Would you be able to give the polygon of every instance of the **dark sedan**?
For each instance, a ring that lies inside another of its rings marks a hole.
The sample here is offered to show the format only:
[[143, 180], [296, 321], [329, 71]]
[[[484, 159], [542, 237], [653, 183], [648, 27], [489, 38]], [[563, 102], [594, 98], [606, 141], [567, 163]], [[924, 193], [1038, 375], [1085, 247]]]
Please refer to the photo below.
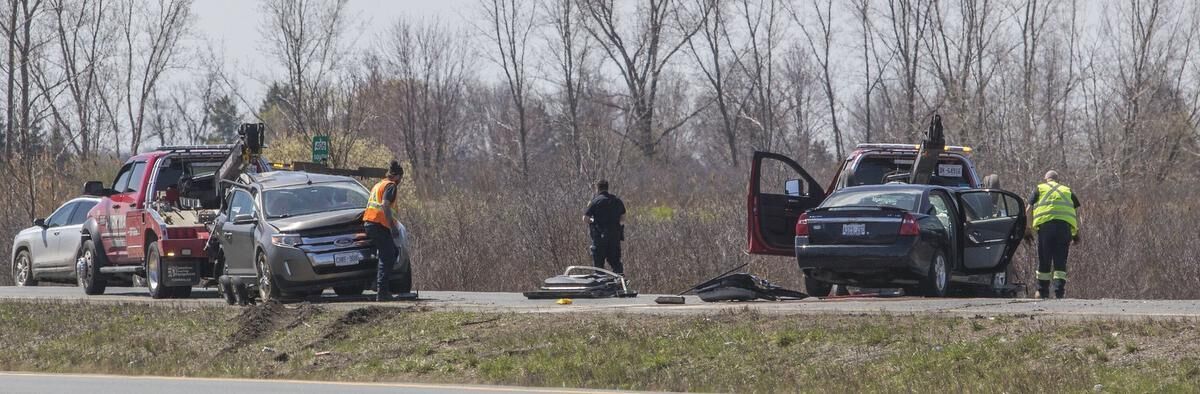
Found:
[[1003, 275], [1025, 231], [1024, 204], [1018, 196], [1001, 190], [957, 189], [926, 185], [886, 184], [845, 188], [831, 194], [816, 208], [801, 214], [795, 226], [795, 253], [800, 267], [806, 276], [806, 285], [810, 294], [827, 294], [833, 284], [880, 288], [901, 287], [930, 296], [944, 296], [954, 281], [971, 277]]

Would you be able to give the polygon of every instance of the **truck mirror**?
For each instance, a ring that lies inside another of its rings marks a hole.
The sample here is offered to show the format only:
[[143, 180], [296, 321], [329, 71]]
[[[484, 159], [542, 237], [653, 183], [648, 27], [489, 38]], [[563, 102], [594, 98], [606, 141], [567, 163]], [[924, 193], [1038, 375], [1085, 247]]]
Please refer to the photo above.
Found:
[[803, 194], [800, 180], [796, 179], [792, 179], [785, 182], [785, 194], [788, 196], [802, 196]]
[[104, 190], [103, 185], [101, 181], [86, 181], [83, 190], [83, 194], [86, 195], [101, 196]]
[[38, 219], [33, 220], [33, 225], [39, 227], [46, 228], [47, 226], [45, 222], [45, 219], [41, 218], [36, 218]]
[[234, 216], [233, 224], [251, 224], [255, 222], [255, 218], [253, 214], [238, 214]]

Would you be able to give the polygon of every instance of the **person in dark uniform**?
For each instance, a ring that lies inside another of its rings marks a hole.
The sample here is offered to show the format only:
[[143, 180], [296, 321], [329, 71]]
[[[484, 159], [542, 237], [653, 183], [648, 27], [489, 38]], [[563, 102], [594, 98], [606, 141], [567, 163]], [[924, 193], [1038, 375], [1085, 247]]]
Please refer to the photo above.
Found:
[[1070, 245], [1080, 243], [1080, 238], [1078, 232], [1080, 203], [1075, 193], [1067, 186], [1059, 182], [1059, 174], [1052, 169], [1044, 175], [1044, 182], [1038, 185], [1030, 197], [1027, 212], [1032, 218], [1030, 221], [1031, 231], [1026, 234], [1031, 237], [1036, 231], [1039, 265], [1037, 270], [1038, 296], [1043, 299], [1049, 298], [1052, 280], [1056, 298], [1064, 298], [1067, 279], [1067, 261]]
[[624, 275], [623, 265], [621, 261], [621, 242], [624, 238], [622, 220], [626, 211], [623, 201], [615, 195], [609, 193], [609, 184], [607, 180], [599, 180], [595, 185], [597, 193], [588, 205], [583, 219], [589, 223], [589, 233], [591, 240], [590, 249], [595, 267], [604, 268], [606, 260], [610, 266], [613, 272]]

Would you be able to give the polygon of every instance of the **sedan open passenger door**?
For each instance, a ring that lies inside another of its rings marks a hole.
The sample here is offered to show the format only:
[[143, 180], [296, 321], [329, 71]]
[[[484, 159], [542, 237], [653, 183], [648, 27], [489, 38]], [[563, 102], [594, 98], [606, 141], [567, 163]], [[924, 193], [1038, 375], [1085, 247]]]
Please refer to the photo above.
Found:
[[819, 205], [826, 198], [826, 193], [819, 183], [797, 163], [786, 156], [767, 152], [754, 152], [750, 176], [747, 210], [749, 253], [771, 255], [794, 256], [795, 226], [800, 215], [806, 211]]
[[1001, 272], [1006, 269], [1022, 239], [1026, 228], [1025, 207], [1021, 199], [1013, 193], [996, 190], [967, 190], [956, 193], [963, 222], [963, 262], [965, 270], [972, 273], [984, 273]]

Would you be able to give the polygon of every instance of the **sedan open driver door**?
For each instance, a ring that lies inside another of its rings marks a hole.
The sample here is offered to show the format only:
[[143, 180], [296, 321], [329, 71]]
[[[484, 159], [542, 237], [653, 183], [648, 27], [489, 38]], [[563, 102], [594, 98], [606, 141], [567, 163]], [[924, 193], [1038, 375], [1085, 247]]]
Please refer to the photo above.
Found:
[[969, 190], [957, 193], [963, 222], [963, 235], [962, 240], [964, 269], [970, 273], [986, 273], [1003, 272], [1009, 264], [1024, 235], [1025, 226], [1024, 204], [1018, 196], [1009, 192], [994, 190]]
[[766, 152], [754, 152], [751, 168], [747, 206], [749, 253], [768, 255], [794, 256], [795, 226], [799, 216], [807, 210], [817, 207], [826, 197], [826, 192], [815, 179], [806, 172], [798, 163], [783, 155]]

